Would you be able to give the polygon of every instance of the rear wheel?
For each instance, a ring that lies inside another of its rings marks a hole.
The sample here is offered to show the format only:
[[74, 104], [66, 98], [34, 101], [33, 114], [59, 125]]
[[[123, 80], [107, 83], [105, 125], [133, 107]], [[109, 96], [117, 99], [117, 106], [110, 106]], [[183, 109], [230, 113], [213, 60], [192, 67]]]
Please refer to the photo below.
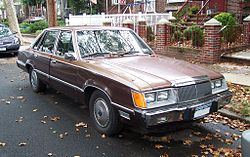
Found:
[[99, 91], [96, 91], [91, 95], [89, 107], [90, 113], [91, 118], [92, 122], [99, 133], [100, 132], [101, 134], [105, 134], [109, 136], [119, 133], [121, 129], [121, 123], [119, 117], [118, 111], [112, 106], [109, 100], [105, 94], [103, 92]]
[[36, 71], [32, 68], [31, 68], [29, 73], [29, 77], [32, 90], [37, 93], [40, 92], [41, 92], [45, 91], [46, 87], [46, 85], [42, 82], [40, 80], [37, 75]]

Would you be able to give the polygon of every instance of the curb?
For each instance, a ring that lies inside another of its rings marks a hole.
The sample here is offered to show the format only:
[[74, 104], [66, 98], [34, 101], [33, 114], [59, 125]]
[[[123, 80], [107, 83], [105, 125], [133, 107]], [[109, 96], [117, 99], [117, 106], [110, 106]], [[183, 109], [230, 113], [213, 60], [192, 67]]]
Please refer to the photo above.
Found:
[[34, 34], [22, 34], [23, 37], [27, 37], [36, 38], [38, 36]]
[[238, 119], [245, 122], [250, 124], [250, 117], [242, 117], [228, 110], [225, 109], [221, 109], [217, 111], [220, 113], [221, 113], [221, 115], [234, 119]]

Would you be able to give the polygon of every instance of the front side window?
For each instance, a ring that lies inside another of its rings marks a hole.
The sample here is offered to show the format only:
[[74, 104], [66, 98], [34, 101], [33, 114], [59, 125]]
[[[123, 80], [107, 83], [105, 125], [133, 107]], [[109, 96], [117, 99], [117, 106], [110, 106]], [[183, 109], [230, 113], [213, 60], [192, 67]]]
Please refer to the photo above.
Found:
[[73, 53], [74, 51], [72, 39], [72, 35], [71, 31], [64, 31], [60, 33], [57, 46], [57, 52], [56, 50], [55, 55], [63, 57], [65, 54], [66, 53]]
[[81, 56], [84, 57], [92, 56], [96, 54], [108, 54], [112, 55], [117, 54], [117, 55], [128, 54], [151, 54], [152, 50], [141, 40], [143, 39], [138, 38], [133, 31], [127, 30], [92, 30], [88, 31], [78, 31], [77, 34], [77, 41]]
[[44, 38], [43, 38], [42, 42], [39, 47], [39, 49], [38, 47], [39, 51], [50, 53], [53, 53], [54, 51], [54, 47], [56, 39], [56, 37], [58, 33], [58, 31], [47, 31]]

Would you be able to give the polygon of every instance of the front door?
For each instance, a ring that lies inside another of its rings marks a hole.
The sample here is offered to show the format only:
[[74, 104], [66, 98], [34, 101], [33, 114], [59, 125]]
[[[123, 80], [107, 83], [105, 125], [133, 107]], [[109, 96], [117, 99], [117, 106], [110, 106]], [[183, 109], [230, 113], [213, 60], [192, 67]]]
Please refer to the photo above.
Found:
[[50, 81], [53, 87], [60, 91], [61, 91], [67, 95], [71, 96], [75, 96], [77, 88], [76, 83], [77, 77], [76, 79], [77, 74], [77, 70], [75, 66], [74, 65], [75, 60], [69, 60], [65, 59], [65, 54], [68, 53], [72, 54], [76, 56], [73, 45], [72, 38], [72, 32], [70, 31], [61, 31], [56, 45], [56, 49], [55, 54], [51, 57], [50, 66]]

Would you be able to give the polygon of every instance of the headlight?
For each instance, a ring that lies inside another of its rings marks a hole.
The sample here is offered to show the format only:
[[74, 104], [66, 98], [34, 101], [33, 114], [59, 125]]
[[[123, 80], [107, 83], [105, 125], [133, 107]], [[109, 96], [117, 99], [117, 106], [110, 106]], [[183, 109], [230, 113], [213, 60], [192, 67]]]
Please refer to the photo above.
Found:
[[212, 93], [215, 94], [222, 92], [228, 89], [225, 79], [219, 79], [215, 80], [211, 80], [211, 83]]
[[173, 89], [167, 89], [163, 90], [159, 90], [150, 92], [142, 93], [136, 92], [132, 92], [132, 94], [135, 106], [139, 108], [151, 108], [168, 105], [173, 104], [177, 102], [177, 95], [175, 90]]
[[158, 92], [157, 99], [157, 101], [164, 101], [168, 100], [169, 92], [167, 89], [166, 91], [164, 91]]
[[16, 44], [20, 44], [20, 42], [19, 38], [15, 37], [14, 38], [14, 43]]
[[222, 86], [222, 80], [216, 80], [215, 83], [215, 88], [218, 88]]
[[150, 103], [155, 101], [156, 99], [156, 93], [149, 93], [145, 94], [145, 97], [146, 103]]

